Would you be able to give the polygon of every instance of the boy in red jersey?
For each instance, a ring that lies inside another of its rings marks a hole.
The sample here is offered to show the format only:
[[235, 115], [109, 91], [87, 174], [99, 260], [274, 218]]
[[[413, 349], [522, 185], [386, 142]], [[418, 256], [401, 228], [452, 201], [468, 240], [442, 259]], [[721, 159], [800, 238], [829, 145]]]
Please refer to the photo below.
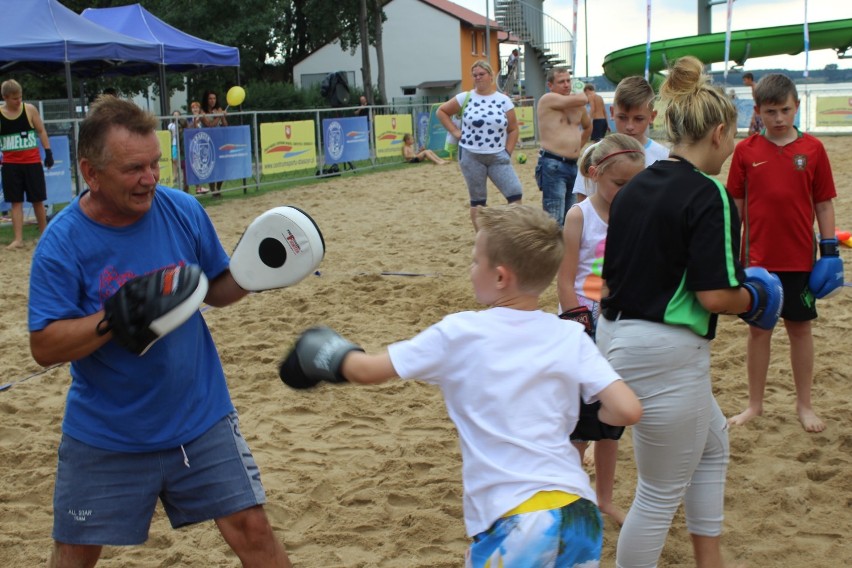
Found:
[[[765, 127], [762, 134], [745, 138], [735, 149], [727, 181], [727, 188], [737, 205], [743, 225], [742, 255], [744, 266], [756, 265], [778, 274], [784, 287], [784, 305], [782, 315], [790, 343], [792, 372], [796, 388], [798, 417], [805, 431], [816, 433], [825, 430], [825, 424], [812, 409], [811, 396], [813, 377], [813, 344], [811, 321], [817, 317], [815, 299], [823, 297], [843, 285], [842, 262], [838, 256], [833, 200], [836, 192], [828, 156], [821, 142], [816, 138], [800, 131], [793, 125], [799, 102], [795, 85], [787, 76], [771, 73], [761, 78], [754, 90], [755, 112], [759, 114]], [[762, 414], [764, 393], [769, 363], [772, 330], [764, 330], [751, 326], [747, 346], [747, 368], [749, 388], [748, 409], [728, 420], [730, 425], [741, 425]], [[821, 238], [819, 247], [821, 258], [815, 263], [813, 226], [815, 218]]]

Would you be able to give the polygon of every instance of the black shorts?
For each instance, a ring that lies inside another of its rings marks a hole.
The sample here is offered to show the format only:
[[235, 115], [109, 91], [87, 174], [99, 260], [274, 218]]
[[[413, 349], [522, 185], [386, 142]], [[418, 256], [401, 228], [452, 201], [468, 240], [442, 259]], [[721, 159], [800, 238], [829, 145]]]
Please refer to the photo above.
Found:
[[46, 183], [42, 163], [32, 164], [14, 164], [4, 163], [0, 169], [4, 196], [6, 201], [12, 203], [23, 203], [25, 195], [27, 201], [31, 203], [42, 202], [46, 200]]
[[418, 163], [421, 161], [420, 158], [415, 157], [408, 160], [408, 163]]
[[786, 320], [795, 321], [809, 321], [817, 318], [817, 313], [815, 299], [809, 287], [810, 272], [775, 272], [781, 281], [784, 294], [784, 299], [781, 317]]
[[601, 140], [609, 129], [607, 120], [604, 118], [597, 119], [592, 119], [592, 133], [590, 139], [595, 142]]
[[592, 404], [587, 404], [581, 400], [581, 407], [579, 419], [574, 431], [570, 434], [570, 440], [579, 442], [598, 441], [604, 439], [619, 440], [626, 428], [619, 426], [613, 426], [600, 422], [597, 414], [601, 404], [599, 401]]

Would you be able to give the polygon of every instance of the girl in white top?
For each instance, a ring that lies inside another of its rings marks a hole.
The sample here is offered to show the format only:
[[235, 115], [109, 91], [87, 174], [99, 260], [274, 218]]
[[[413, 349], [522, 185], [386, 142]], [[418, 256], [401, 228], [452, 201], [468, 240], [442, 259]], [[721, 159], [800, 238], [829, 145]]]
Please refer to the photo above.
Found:
[[[560, 318], [583, 322], [592, 336], [599, 313], [603, 283], [601, 276], [608, 225], [610, 203], [620, 188], [645, 167], [645, 155], [641, 144], [632, 137], [621, 134], [611, 134], [587, 149], [580, 161], [579, 170], [585, 180], [598, 188], [590, 197], [572, 206], [566, 215], [563, 232], [564, 254], [557, 278], [557, 288]], [[588, 417], [581, 412], [580, 422], [570, 438], [582, 456], [586, 453], [589, 440], [599, 440], [594, 446], [595, 481], [599, 507], [602, 513], [609, 515], [621, 526], [626, 514], [612, 502], [618, 443], [618, 439], [624, 430], [600, 426], [597, 420], [597, 409], [589, 406]]]
[[[670, 149], [650, 138], [647, 138], [643, 148], [645, 157], [645, 167], [649, 166], [659, 160], [668, 159]], [[596, 189], [596, 183], [590, 178], [578, 175], [575, 179], [573, 192], [577, 197], [578, 202], [583, 200], [593, 195]], [[586, 148], [580, 162], [585, 158], [586, 153], [591, 152], [597, 143]]]
[[[173, 187], [178, 187], [181, 185], [180, 174], [180, 167], [178, 147], [180, 142], [179, 138], [183, 128], [186, 128], [187, 124], [186, 120], [181, 117], [180, 111], [175, 110], [172, 114], [173, 118], [168, 125], [168, 131], [170, 132], [171, 142], [172, 178]], [[185, 181], [183, 185], [185, 186]]]

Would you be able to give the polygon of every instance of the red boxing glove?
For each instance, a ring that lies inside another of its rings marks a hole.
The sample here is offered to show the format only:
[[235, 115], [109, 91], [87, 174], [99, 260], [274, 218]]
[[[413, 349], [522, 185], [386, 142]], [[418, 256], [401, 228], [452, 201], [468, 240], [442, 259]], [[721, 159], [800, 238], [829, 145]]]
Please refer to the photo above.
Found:
[[593, 317], [591, 312], [586, 306], [579, 306], [565, 311], [557, 316], [561, 319], [574, 321], [583, 325], [587, 334], [592, 337], [594, 337], [594, 332]]

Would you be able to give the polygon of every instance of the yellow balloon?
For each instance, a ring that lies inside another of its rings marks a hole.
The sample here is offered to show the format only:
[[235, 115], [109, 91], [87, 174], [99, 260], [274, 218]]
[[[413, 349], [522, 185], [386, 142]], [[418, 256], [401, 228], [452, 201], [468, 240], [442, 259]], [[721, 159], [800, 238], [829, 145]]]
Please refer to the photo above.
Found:
[[242, 87], [238, 86], [233, 86], [228, 90], [226, 97], [227, 102], [229, 106], [238, 106], [242, 104], [245, 99], [246, 92]]

